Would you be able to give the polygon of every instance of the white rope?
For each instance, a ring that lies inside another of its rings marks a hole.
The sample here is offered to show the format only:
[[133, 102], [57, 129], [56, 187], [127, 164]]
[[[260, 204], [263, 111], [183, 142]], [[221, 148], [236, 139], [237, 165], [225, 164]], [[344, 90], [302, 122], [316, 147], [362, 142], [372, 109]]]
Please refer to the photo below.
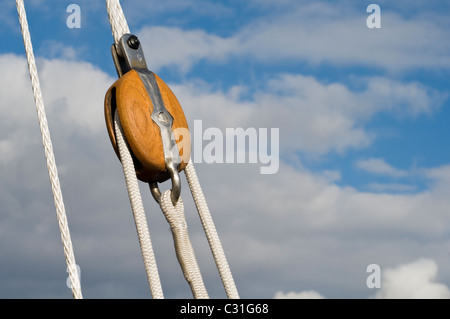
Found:
[[199, 299], [208, 299], [209, 297], [205, 287], [192, 245], [189, 237], [187, 224], [185, 218], [183, 201], [180, 197], [175, 207], [171, 199], [171, 191], [167, 190], [162, 194], [160, 202], [161, 209], [170, 225], [173, 236], [176, 254], [186, 280], [190, 285], [194, 298]]
[[144, 209], [142, 202], [140, 191], [136, 176], [134, 164], [127, 144], [123, 135], [122, 127], [119, 120], [118, 112], [116, 111], [114, 121], [115, 133], [121, 161], [123, 168], [125, 178], [130, 201], [134, 217], [137, 232], [148, 280], [152, 295], [154, 299], [160, 299], [164, 298], [154, 254], [150, 238], [150, 235]]
[[16, 4], [18, 12], [28, 64], [29, 71], [37, 113], [44, 149], [51, 186], [62, 240], [64, 253], [66, 260], [73, 297], [80, 300], [82, 297], [81, 287], [73, 250], [69, 228], [62, 194], [54, 155], [46, 115], [45, 109], [38, 76], [28, 25], [24, 4], [22, 0], [16, 0]]
[[109, 18], [110, 23], [113, 37], [116, 44], [117, 44], [123, 35], [127, 33], [130, 33], [128, 25], [121, 6], [119, 0], [106, 0], [107, 11]]
[[205, 198], [192, 161], [189, 161], [185, 169], [186, 177], [192, 194], [208, 241], [217, 267], [228, 298], [233, 299], [239, 299], [239, 295], [228, 263], [219, 237], [212, 218]]
[[[114, 120], [116, 137], [130, 201], [134, 217], [145, 268], [151, 292], [154, 299], [160, 299], [164, 298], [156, 262], [151, 242], [150, 235], [138, 183], [134, 165], [129, 148], [125, 140], [117, 111]], [[114, 41], [116, 45], [125, 33], [129, 33], [129, 29], [120, 4], [118, 0], [106, 0], [106, 6]]]

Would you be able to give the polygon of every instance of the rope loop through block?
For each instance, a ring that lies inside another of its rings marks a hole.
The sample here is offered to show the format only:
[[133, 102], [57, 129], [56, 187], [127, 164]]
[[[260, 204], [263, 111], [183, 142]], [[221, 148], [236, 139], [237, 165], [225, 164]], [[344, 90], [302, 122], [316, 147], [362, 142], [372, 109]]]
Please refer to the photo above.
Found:
[[161, 209], [169, 224], [173, 236], [176, 255], [186, 280], [190, 285], [194, 298], [199, 299], [205, 299], [209, 298], [202, 277], [188, 233], [188, 228], [185, 217], [183, 200], [180, 198], [174, 207], [171, 197], [171, 190], [166, 190], [162, 195], [160, 201]]

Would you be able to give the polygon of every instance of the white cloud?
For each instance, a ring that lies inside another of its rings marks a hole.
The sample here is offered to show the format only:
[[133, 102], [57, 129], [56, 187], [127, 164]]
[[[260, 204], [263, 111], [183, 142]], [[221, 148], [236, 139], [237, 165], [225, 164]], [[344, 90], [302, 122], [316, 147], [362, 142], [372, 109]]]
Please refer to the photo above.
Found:
[[291, 291], [286, 293], [280, 291], [276, 293], [275, 294], [274, 299], [324, 299], [324, 297], [319, 293], [315, 291], [309, 290], [308, 291], [296, 292]]
[[[232, 11], [227, 4], [205, 0], [176, 0], [166, 1], [144, 0], [137, 0], [132, 3], [123, 0], [122, 6], [130, 25], [138, 21], [151, 19], [155, 20], [163, 16], [165, 20], [170, 17], [169, 21], [176, 24], [201, 17], [218, 18], [225, 16], [229, 16]], [[178, 18], [182, 21], [174, 21], [177, 14], [181, 14], [183, 18]]]
[[231, 49], [238, 44], [235, 39], [230, 38], [226, 39], [206, 32], [202, 30], [184, 30], [180, 28], [156, 26], [158, 27], [145, 27], [137, 33], [143, 44], [149, 64], [149, 68], [156, 71], [163, 67], [169, 67], [176, 66], [183, 73], [190, 69], [194, 63], [204, 59], [216, 61], [227, 57]]
[[[257, 169], [251, 166], [227, 165], [200, 165], [200, 175], [204, 184], [209, 186], [206, 196], [214, 206], [213, 210], [229, 255], [239, 288], [243, 290], [242, 295], [252, 295], [259, 289], [261, 280], [268, 286], [273, 284], [277, 291], [306, 286], [330, 298], [364, 297], [374, 293], [366, 287], [366, 267], [375, 261], [381, 265], [396, 264], [400, 258], [413, 260], [422, 255], [433, 256], [437, 264], [445, 265], [448, 258], [447, 222], [449, 199], [448, 187], [441, 183], [421, 192], [410, 194], [382, 194], [369, 191], [359, 191], [354, 188], [334, 185], [325, 178], [301, 168], [295, 170], [280, 162], [280, 172], [272, 176], [258, 176]], [[442, 265], [442, 282], [449, 283], [449, 274]], [[254, 275], [256, 268], [259, 275]]]
[[91, 64], [84, 62], [80, 62], [60, 60], [40, 60], [38, 67], [44, 97], [47, 109], [56, 116], [65, 115], [59, 119], [73, 122], [81, 129], [87, 129], [93, 131], [103, 130], [105, 126], [103, 113], [104, 97], [109, 86], [113, 84], [116, 79], [109, 76], [104, 72]]
[[436, 181], [436, 182], [443, 183], [450, 181], [450, 165], [446, 164], [439, 167], [427, 169], [425, 171], [425, 175], [429, 178]]
[[[55, 59], [54, 60], [38, 59], [38, 71], [47, 115], [49, 119], [51, 136], [56, 139], [78, 134], [88, 136], [95, 133], [104, 132], [105, 127], [103, 111], [104, 96], [108, 88], [115, 80], [99, 69], [88, 63]], [[10, 54], [0, 55], [0, 64], [4, 71], [5, 76], [0, 81], [7, 90], [3, 90], [0, 96], [0, 113], [4, 121], [3, 127], [0, 131], [0, 162], [8, 162], [24, 154], [29, 145], [39, 139], [38, 135], [29, 132], [37, 127], [36, 114], [26, 61], [23, 57]], [[21, 130], [14, 129], [14, 125], [26, 128]]]
[[[393, 267], [389, 267], [385, 269], [381, 268], [380, 274], [382, 279], [381, 286], [377, 292], [369, 298], [384, 299], [450, 299], [450, 290], [448, 286], [442, 283], [436, 282], [436, 278], [438, 273], [438, 268], [437, 264], [434, 260], [422, 258], [413, 262], [403, 264]], [[297, 292], [292, 291], [284, 293], [283, 291], [276, 292], [274, 298], [277, 299], [326, 299], [323, 295], [313, 290]]]
[[440, 107], [448, 95], [429, 88], [419, 83], [415, 82], [406, 83], [392, 80], [380, 77], [375, 77], [367, 80], [367, 92], [364, 96], [365, 101], [369, 101], [375, 110], [390, 112], [394, 115], [401, 118], [408, 117], [413, 118], [419, 115], [427, 115], [431, 114]]
[[408, 172], [403, 170], [397, 169], [386, 163], [383, 158], [371, 158], [357, 161], [356, 166], [357, 168], [373, 174], [385, 175], [390, 177], [399, 178], [408, 176]]
[[269, 64], [288, 61], [300, 61], [315, 65], [323, 63], [354, 66], [360, 65], [380, 68], [390, 71], [397, 71], [420, 68], [450, 68], [450, 60], [446, 26], [438, 23], [439, 16], [432, 20], [428, 17], [418, 16], [407, 19], [393, 12], [383, 11], [381, 29], [368, 29], [366, 25], [367, 13], [354, 7], [321, 2], [289, 6], [289, 10], [251, 20], [232, 35], [225, 37], [207, 33], [202, 30], [184, 30], [174, 27], [145, 27], [139, 33], [152, 50], [145, 50], [154, 56], [156, 62], [155, 69], [165, 66], [177, 66], [186, 72], [195, 62], [204, 59], [217, 61], [226, 58], [247, 57]]
[[53, 59], [72, 60], [78, 59], [86, 54], [87, 48], [79, 47], [73, 48], [75, 47], [65, 45], [64, 43], [53, 40], [47, 40], [43, 42], [41, 48], [38, 52], [38, 55], [42, 55], [49, 59]]
[[384, 270], [382, 268], [382, 282], [381, 289], [375, 294], [375, 298], [384, 299], [450, 299], [450, 290], [448, 286], [444, 284], [436, 282], [438, 267], [435, 261], [430, 259], [420, 259], [408, 264], [404, 264]]
[[0, 138], [0, 154], [2, 154], [0, 157], [0, 164], [4, 164], [10, 161], [14, 156], [14, 149], [13, 144], [11, 140], [1, 140]]
[[415, 191], [416, 189], [417, 188], [411, 185], [398, 183], [370, 183], [366, 186], [369, 190], [377, 192], [385, 192], [389, 193], [396, 192], [408, 192]]
[[[350, 16], [346, 13], [344, 8], [323, 4], [317, 5], [313, 4], [298, 8], [298, 10], [280, 17], [276, 21], [269, 19], [257, 22], [244, 28], [239, 34], [242, 45], [240, 50], [262, 60], [267, 61], [278, 59], [304, 60], [314, 64], [326, 62], [334, 64], [357, 65], [369, 65], [394, 70], [421, 67], [450, 67], [450, 58], [448, 54], [448, 44], [436, 43], [445, 39], [445, 29], [427, 20], [407, 20], [396, 14], [384, 12], [382, 28], [375, 30], [369, 30], [365, 24], [366, 15], [362, 12], [351, 11]], [[410, 53], [405, 57], [404, 52]]]
[[[413, 84], [375, 78], [364, 79], [367, 84], [365, 90], [354, 92], [344, 85], [339, 83], [325, 84], [312, 77], [295, 74], [280, 74], [267, 82], [263, 88], [253, 93], [252, 99], [241, 99], [239, 92], [246, 91], [246, 87], [234, 87], [227, 92], [215, 91], [208, 85], [200, 81], [171, 85], [182, 105], [191, 119], [203, 119], [209, 126], [220, 127], [279, 127], [282, 138], [280, 150], [289, 152], [298, 150], [312, 154], [324, 154], [331, 151], [344, 152], [350, 148], [362, 148], [368, 146], [376, 136], [364, 127], [373, 115], [383, 112], [401, 113], [405, 116], [414, 116], [418, 105], [423, 105], [423, 112], [429, 112], [442, 104], [438, 94]], [[403, 91], [408, 91], [424, 98], [414, 101]], [[384, 85], [398, 89], [391, 89], [387, 92], [379, 89], [381, 81]], [[402, 172], [389, 169], [390, 174], [403, 175]]]

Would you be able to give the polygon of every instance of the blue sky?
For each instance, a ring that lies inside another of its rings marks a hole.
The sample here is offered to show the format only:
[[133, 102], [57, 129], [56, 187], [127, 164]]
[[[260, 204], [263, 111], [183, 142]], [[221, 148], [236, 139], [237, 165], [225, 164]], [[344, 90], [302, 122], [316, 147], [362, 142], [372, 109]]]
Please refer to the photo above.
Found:
[[[450, 235], [448, 219], [450, 172], [450, 152], [447, 146], [450, 114], [450, 42], [448, 38], [450, 4], [443, 1], [280, 1], [265, 0], [237, 1], [121, 1], [131, 31], [140, 37], [149, 67], [171, 86], [183, 107], [190, 125], [200, 118], [206, 127], [280, 128], [280, 169], [275, 175], [259, 175], [259, 164], [197, 164], [198, 171], [243, 298], [270, 298], [291, 292], [294, 297], [319, 296], [327, 298], [418, 297], [411, 292], [430, 291], [430, 296], [449, 298], [450, 274], [448, 270]], [[148, 294], [120, 166], [108, 142], [103, 120], [103, 96], [116, 77], [110, 53], [112, 38], [104, 1], [52, 1], [25, 1], [32, 38], [71, 227], [76, 257], [81, 269], [85, 297], [98, 298], [147, 298]], [[0, 297], [71, 297], [64, 280], [66, 276], [31, 96], [21, 35], [13, 1], [0, 3], [0, 64], [5, 73], [0, 103], [1, 124], [0, 139], [0, 261], [1, 276]], [[167, 297], [190, 297], [175, 260], [166, 227], [151, 197], [144, 201], [150, 212], [150, 229], [154, 232], [163, 283]], [[192, 217], [191, 231], [213, 297], [223, 297], [197, 221]], [[374, 291], [365, 287], [366, 266], [376, 262], [387, 275], [383, 288]], [[373, 2], [381, 6], [381, 29], [368, 29], [366, 7]], [[73, 2], [81, 7], [81, 29], [68, 29], [66, 7]], [[412, 283], [401, 282], [404, 273], [426, 279]], [[150, 197], [143, 184], [143, 197]]]

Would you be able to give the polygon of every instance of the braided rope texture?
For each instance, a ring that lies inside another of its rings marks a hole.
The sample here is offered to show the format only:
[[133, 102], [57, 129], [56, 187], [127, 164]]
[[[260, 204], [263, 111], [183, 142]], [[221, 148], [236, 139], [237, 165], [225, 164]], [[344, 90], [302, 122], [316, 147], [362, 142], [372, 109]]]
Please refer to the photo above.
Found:
[[164, 298], [156, 262], [151, 242], [149, 230], [136, 175], [134, 164], [127, 144], [124, 137], [122, 127], [119, 120], [118, 112], [116, 111], [114, 120], [114, 124], [117, 143], [119, 151], [130, 202], [132, 209], [139, 241], [146, 271], [152, 295], [154, 299], [162, 299]]
[[106, 5], [112, 32], [113, 37], [115, 43], [118, 43], [122, 36], [127, 33], [130, 33], [130, 31], [120, 3], [118, 0], [106, 0]]
[[185, 219], [184, 206], [182, 199], [180, 198], [176, 204], [176, 206], [173, 205], [171, 198], [171, 190], [167, 190], [162, 194], [160, 202], [161, 209], [169, 224], [172, 232], [176, 254], [186, 280], [190, 285], [194, 298], [199, 299], [208, 299], [209, 297], [203, 282], [202, 276], [199, 268], [191, 242], [189, 237], [187, 224]]
[[[126, 183], [130, 201], [134, 217], [138, 238], [149, 284], [153, 299], [163, 299], [164, 297], [156, 262], [151, 242], [150, 235], [137, 179], [134, 165], [129, 148], [126, 142], [117, 112], [116, 111], [114, 122], [116, 138], [122, 165]], [[123, 35], [130, 32], [121, 6], [118, 0], [106, 0], [107, 11], [114, 41], [117, 44]]]
[[190, 160], [185, 169], [186, 177], [200, 218], [217, 267], [228, 298], [233, 299], [239, 299], [239, 295], [227, 260], [218, 234], [211, 215], [193, 164]]
[[42, 95], [37, 71], [27, 19], [23, 0], [16, 0], [16, 2], [24, 43], [32, 87], [37, 113], [42, 139], [51, 186], [62, 240], [64, 253], [66, 260], [71, 286], [73, 297], [76, 299], [82, 299], [81, 286], [75, 260], [70, 233], [62, 194], [50, 134]]

